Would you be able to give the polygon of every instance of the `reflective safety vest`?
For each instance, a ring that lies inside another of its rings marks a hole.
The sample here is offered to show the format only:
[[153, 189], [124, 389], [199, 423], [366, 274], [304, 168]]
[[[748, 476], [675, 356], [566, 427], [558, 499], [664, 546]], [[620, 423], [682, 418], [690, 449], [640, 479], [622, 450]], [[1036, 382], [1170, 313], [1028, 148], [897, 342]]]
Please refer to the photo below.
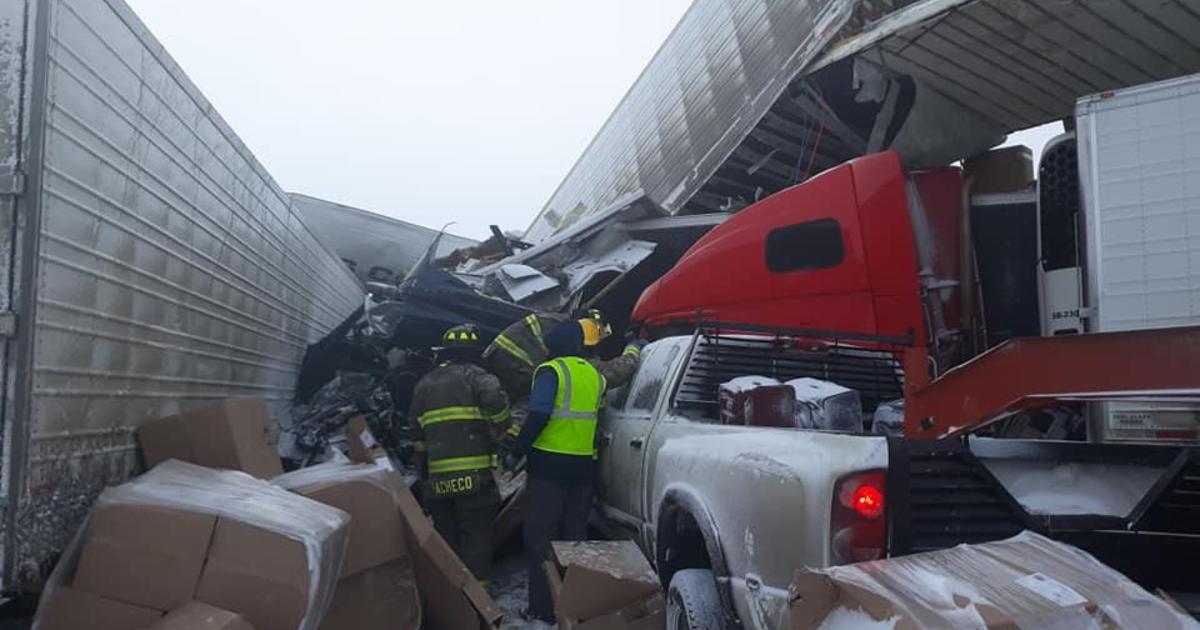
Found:
[[534, 448], [546, 452], [585, 457], [592, 457], [596, 454], [595, 441], [599, 410], [607, 385], [605, 379], [591, 363], [579, 357], [563, 357], [541, 364], [537, 369], [552, 369], [557, 376], [558, 384], [554, 407], [549, 421], [533, 444]]

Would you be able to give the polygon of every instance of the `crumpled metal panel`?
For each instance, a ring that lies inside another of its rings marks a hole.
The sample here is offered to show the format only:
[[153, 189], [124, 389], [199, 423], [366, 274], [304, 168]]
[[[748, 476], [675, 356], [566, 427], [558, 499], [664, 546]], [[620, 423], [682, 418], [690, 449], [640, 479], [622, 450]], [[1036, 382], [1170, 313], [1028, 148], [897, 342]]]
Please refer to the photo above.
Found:
[[1158, 0], [1154, 2], [1107, 0], [1032, 2], [1025, 0], [924, 0], [887, 15], [859, 34], [838, 43], [812, 65], [816, 69], [856, 55], [917, 79], [961, 107], [995, 123], [1002, 131], [1013, 131], [1072, 116], [1075, 100], [1087, 95], [1200, 72], [1200, 46], [1196, 43], [1200, 25], [1200, 0]]
[[134, 435], [137, 425], [218, 399], [257, 395], [278, 406], [290, 399], [304, 351], [362, 303], [362, 285], [306, 228], [287, 197], [127, 6], [119, 0], [29, 0], [38, 10], [37, 32], [45, 45], [36, 55], [35, 72], [46, 84], [44, 101], [31, 105], [44, 152], [29, 167], [38, 171], [37, 185], [18, 201], [40, 223], [32, 282], [37, 308], [19, 328], [29, 346], [24, 355], [28, 399], [10, 421], [22, 440], [7, 451], [5, 483], [16, 503], [7, 516], [5, 589], [36, 586], [101, 487], [128, 479], [139, 467]]
[[[289, 193], [292, 203], [305, 223], [323, 244], [352, 267], [356, 275], [363, 281], [398, 283], [413, 267], [425, 252], [438, 234], [438, 230], [395, 219], [364, 210], [296, 193]], [[477, 241], [449, 234], [443, 234], [437, 252], [439, 256], [447, 255], [457, 249], [475, 246]]]
[[524, 235], [527, 241], [539, 242], [608, 205], [621, 196], [640, 189], [670, 213], [678, 212], [765, 114], [793, 77], [822, 50], [851, 16], [857, 0], [696, 0]]

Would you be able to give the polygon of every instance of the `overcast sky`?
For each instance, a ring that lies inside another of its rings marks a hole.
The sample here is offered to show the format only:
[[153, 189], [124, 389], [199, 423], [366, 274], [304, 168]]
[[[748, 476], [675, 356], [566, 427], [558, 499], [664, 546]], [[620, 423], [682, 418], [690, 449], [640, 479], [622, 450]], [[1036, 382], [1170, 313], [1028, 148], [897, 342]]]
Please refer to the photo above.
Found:
[[600, 2], [553, 0], [427, 2], [371, 0], [127, 0], [197, 85], [285, 189], [368, 209], [432, 227], [455, 221], [452, 232], [483, 238], [490, 222], [518, 232], [526, 228], [685, 11], [691, 0], [607, 0]]

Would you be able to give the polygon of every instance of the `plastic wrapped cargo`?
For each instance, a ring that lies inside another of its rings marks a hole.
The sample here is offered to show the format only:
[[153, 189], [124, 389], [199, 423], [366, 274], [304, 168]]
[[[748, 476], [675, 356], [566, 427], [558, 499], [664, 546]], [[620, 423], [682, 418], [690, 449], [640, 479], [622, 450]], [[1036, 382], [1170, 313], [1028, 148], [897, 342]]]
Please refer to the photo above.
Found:
[[[346, 550], [349, 516], [342, 511], [303, 497], [241, 472], [213, 470], [171, 459], [128, 483], [105, 490], [98, 499], [94, 510], [62, 557], [48, 581], [33, 629], [43, 630], [41, 623], [57, 589], [77, 581], [83, 553], [98, 514], [113, 508], [142, 508], [186, 516], [211, 515], [211, 546], [204, 544], [203, 575], [196, 576], [195, 599], [246, 615], [258, 629], [269, 630], [277, 625], [261, 623], [233, 602], [207, 601], [205, 584], [219, 579], [221, 546], [223, 526], [230, 530], [228, 546], [235, 561], [237, 543], [254, 544], [293, 541], [303, 546], [306, 600], [295, 630], [316, 630], [330, 604]], [[258, 590], [213, 587], [212, 592], [235, 590], [234, 597], [258, 598]], [[299, 566], [292, 561], [288, 568]], [[227, 573], [237, 573], [237, 567]]]
[[352, 517], [347, 531], [349, 540], [341, 574], [344, 578], [407, 556], [402, 520], [398, 506], [404, 481], [397, 473], [373, 464], [361, 465], [334, 463], [328, 463], [287, 473], [274, 479], [273, 484], [301, 495], [345, 511]]
[[1003, 629], [1054, 628], [1060, 630], [1097, 628], [1163, 630], [1200, 628], [1195, 620], [1080, 549], [1027, 531], [1005, 540], [906, 556], [800, 573], [791, 587], [790, 626], [794, 630], [813, 628], [832, 630], [872, 627], [948, 629], [954, 628]]
[[858, 433], [863, 430], [862, 403], [858, 392], [835, 383], [813, 378], [806, 377], [789, 380], [786, 384], [795, 390], [796, 398], [796, 424], [797, 428]]
[[904, 416], [905, 410], [904, 399], [881, 403], [873, 414], [871, 432], [876, 435], [895, 436], [903, 435]]

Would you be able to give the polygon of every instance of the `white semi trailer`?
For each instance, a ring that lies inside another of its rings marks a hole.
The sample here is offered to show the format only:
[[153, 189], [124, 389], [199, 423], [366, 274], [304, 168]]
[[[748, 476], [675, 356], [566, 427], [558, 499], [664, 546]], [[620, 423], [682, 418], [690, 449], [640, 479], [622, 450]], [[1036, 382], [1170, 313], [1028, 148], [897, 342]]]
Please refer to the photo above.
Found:
[[0, 425], [3, 441], [0, 457], [0, 591], [35, 590], [102, 487], [128, 478], [139, 470], [133, 430], [144, 422], [222, 397], [259, 396], [281, 405], [289, 399], [304, 350], [363, 302], [362, 285], [338, 259], [322, 247], [299, 219], [288, 197], [122, 0], [6, 0], [0, 3], [0, 352]]

